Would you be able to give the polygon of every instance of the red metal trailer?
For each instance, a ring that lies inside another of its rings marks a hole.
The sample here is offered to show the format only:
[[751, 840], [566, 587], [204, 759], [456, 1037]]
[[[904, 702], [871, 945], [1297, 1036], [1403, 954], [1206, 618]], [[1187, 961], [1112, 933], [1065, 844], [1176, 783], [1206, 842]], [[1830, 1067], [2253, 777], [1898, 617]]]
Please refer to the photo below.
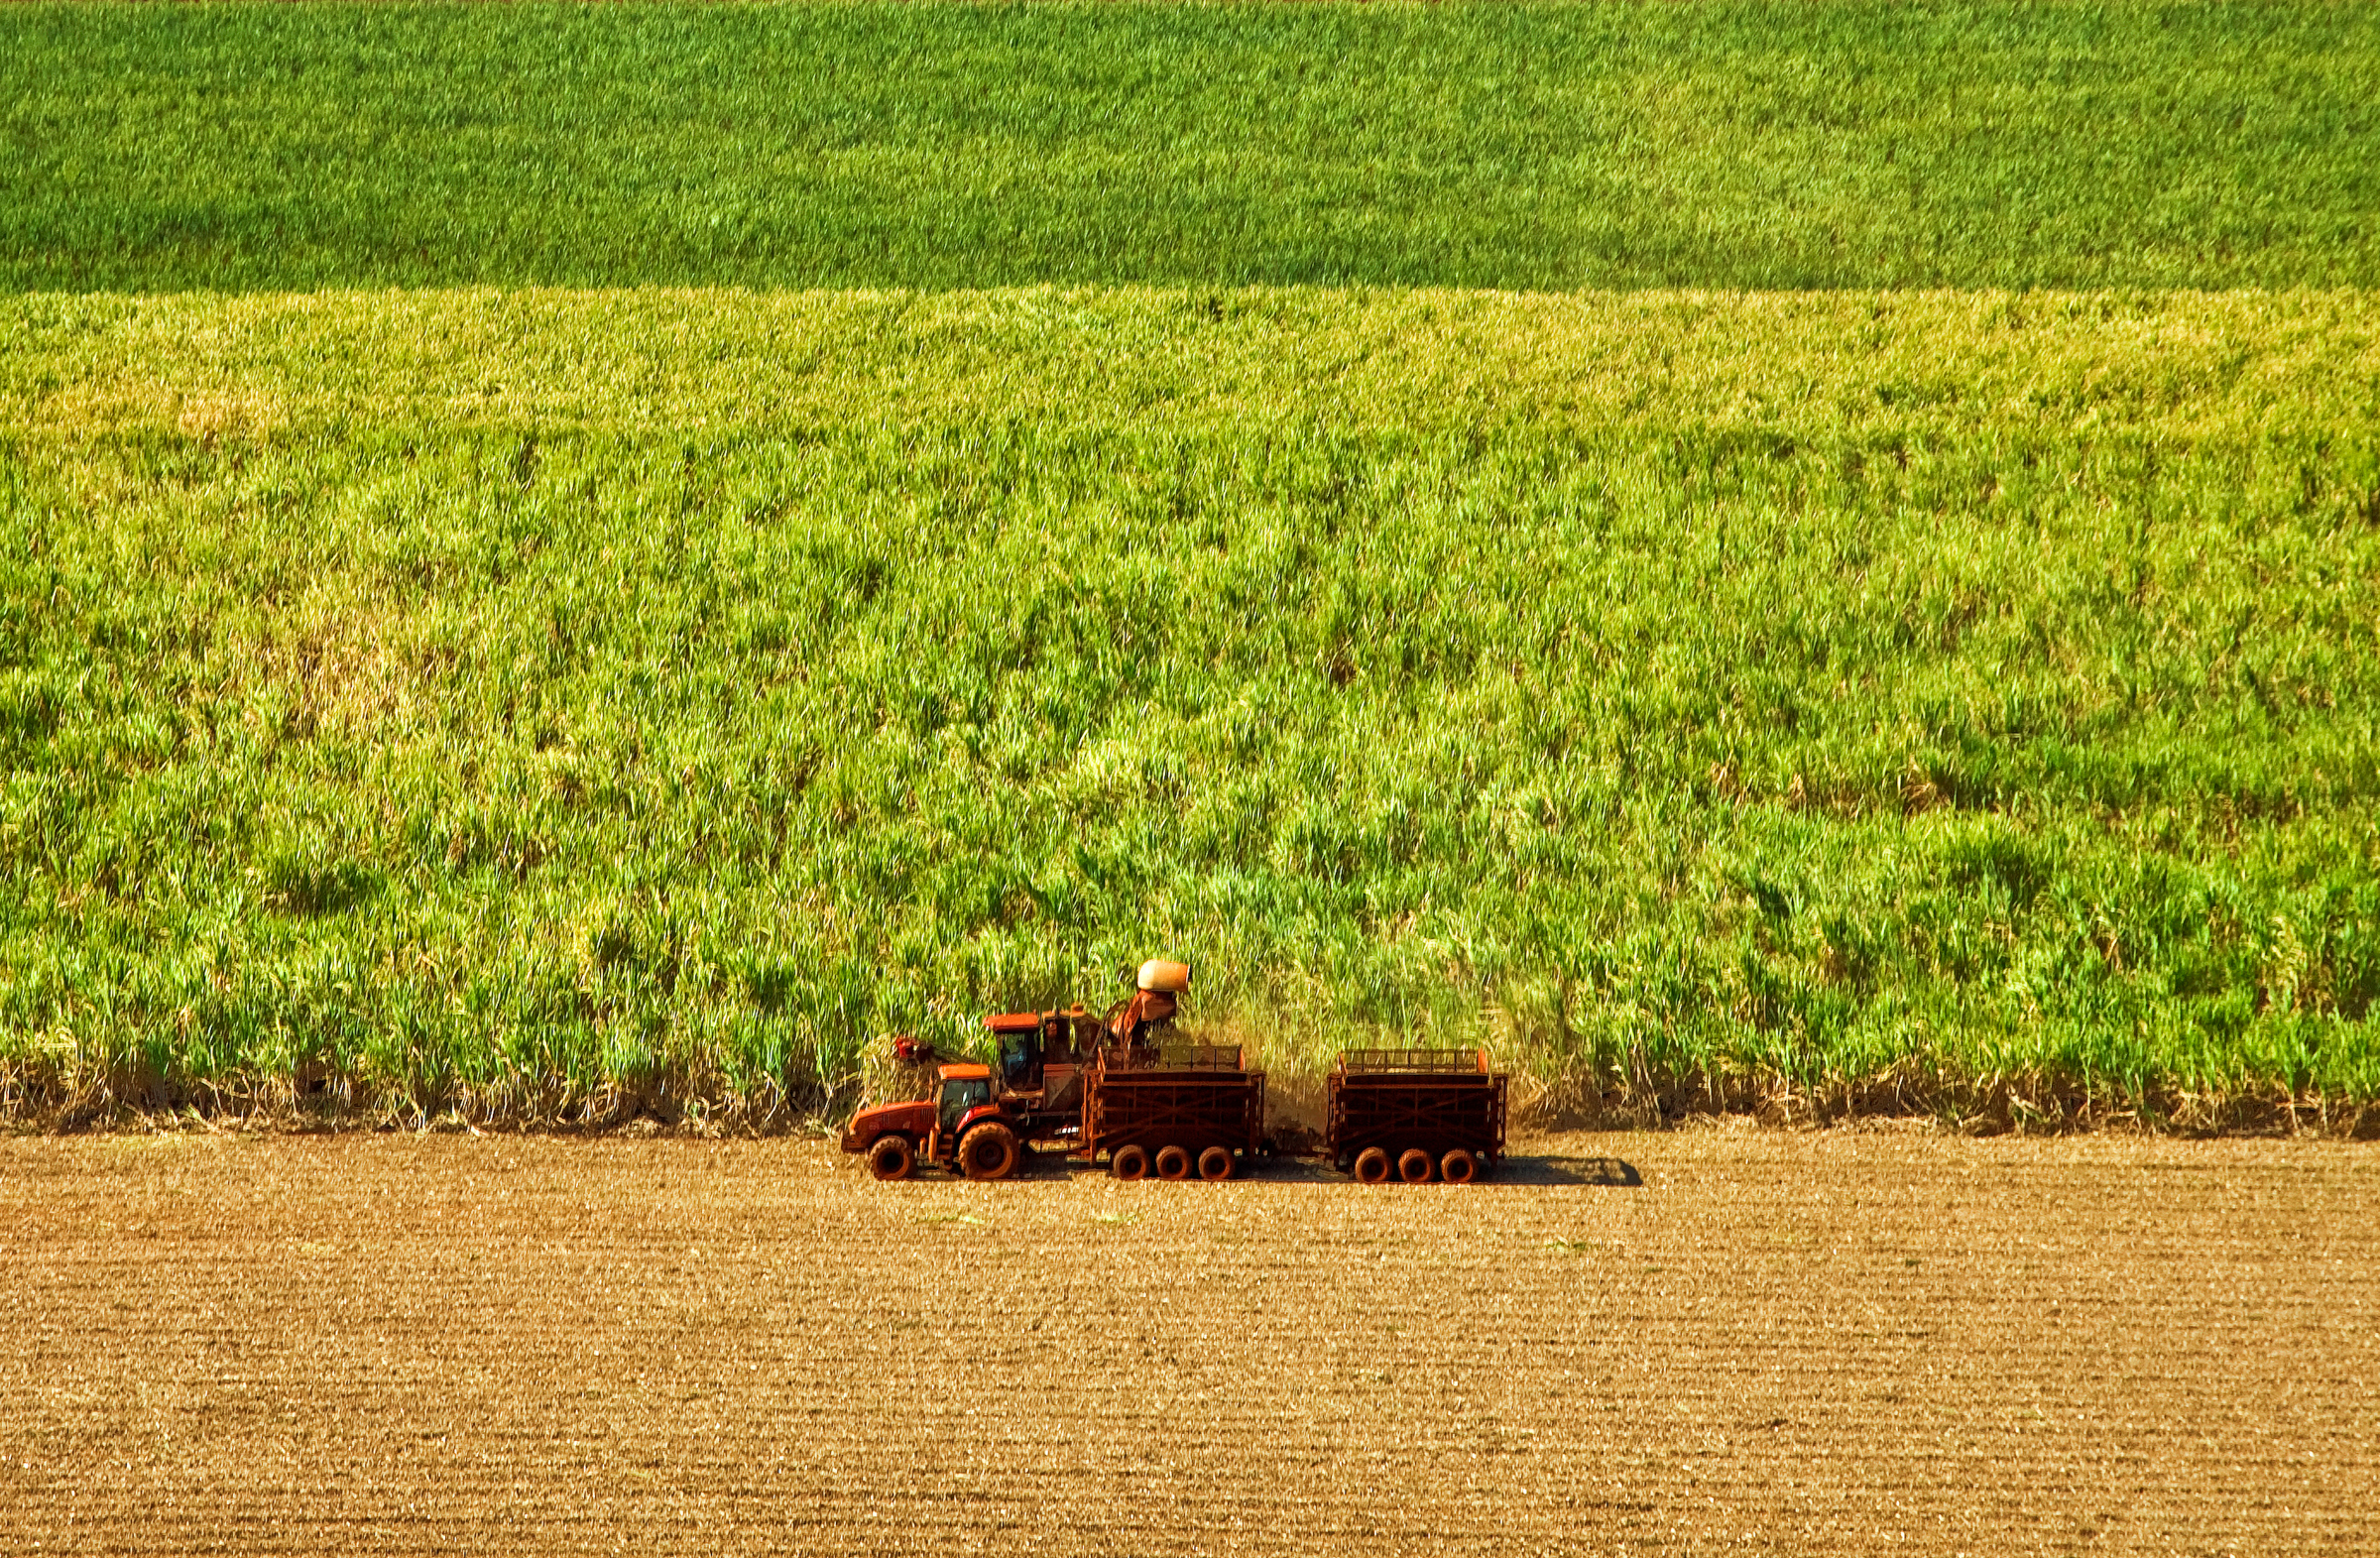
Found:
[[1246, 1069], [1244, 1051], [1232, 1046], [1170, 1045], [1159, 1048], [1114, 1048], [1097, 1053], [1086, 1076], [1081, 1156], [1095, 1163], [1104, 1151], [1117, 1179], [1138, 1179], [1152, 1172], [1161, 1179], [1180, 1180], [1194, 1172], [1208, 1180], [1228, 1179], [1255, 1157], [1261, 1144], [1264, 1110], [1264, 1072]]
[[1471, 1182], [1502, 1156], [1505, 1139], [1507, 1075], [1492, 1071], [1486, 1049], [1365, 1049], [1344, 1051], [1328, 1080], [1325, 1151], [1334, 1163], [1365, 1183], [1381, 1183], [1393, 1174], [1408, 1183]]

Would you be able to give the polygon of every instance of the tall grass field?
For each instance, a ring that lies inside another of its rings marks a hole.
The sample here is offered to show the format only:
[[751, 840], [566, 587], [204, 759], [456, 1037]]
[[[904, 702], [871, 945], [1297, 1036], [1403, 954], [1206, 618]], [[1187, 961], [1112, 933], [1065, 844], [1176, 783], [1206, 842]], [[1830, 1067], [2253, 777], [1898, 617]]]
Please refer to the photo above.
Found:
[[2380, 986], [2380, 453], [2369, 298], [1574, 297], [1110, 291], [952, 295], [361, 294], [258, 300], [23, 299], [0, 311], [10, 370], [4, 591], [8, 1045], [22, 1078], [103, 1067], [194, 1083], [334, 1075], [379, 1097], [557, 1112], [609, 1088], [821, 1096], [896, 1028], [961, 1045], [980, 1010], [1102, 996], [1145, 952], [1196, 957], [1201, 1011], [1296, 1073], [1347, 1041], [1485, 1042], [1573, 1097], [1894, 1087], [1918, 1102], [2008, 1079], [2082, 1088], [2134, 1107], [2257, 1093], [2358, 1101], [2380, 1084], [2369, 1011]]
[[351, 6], [0, 10], [0, 1120], [78, 1126], [132, 1105], [400, 1122], [800, 1121], [850, 1107], [894, 1031], [967, 1047], [983, 1011], [1114, 998], [1142, 956], [1196, 961], [1193, 1019], [1250, 1045], [1291, 1097], [1345, 1044], [1489, 1044], [1543, 1111], [1637, 1122], [1701, 1110], [1926, 1113], [1998, 1127], [2123, 1118], [2186, 1128], [2380, 1120], [2380, 12], [2335, 6]]

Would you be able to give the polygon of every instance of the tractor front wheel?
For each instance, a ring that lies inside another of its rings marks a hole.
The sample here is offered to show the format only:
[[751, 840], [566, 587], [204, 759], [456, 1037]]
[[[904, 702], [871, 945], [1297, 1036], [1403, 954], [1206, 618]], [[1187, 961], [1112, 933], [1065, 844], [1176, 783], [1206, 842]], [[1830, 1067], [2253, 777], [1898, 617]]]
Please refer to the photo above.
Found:
[[959, 1161], [965, 1175], [969, 1180], [988, 1181], [1006, 1178], [1015, 1170], [1020, 1158], [1020, 1146], [1014, 1133], [1007, 1126], [994, 1122], [987, 1122], [971, 1128], [959, 1143]]
[[868, 1161], [873, 1176], [879, 1180], [905, 1180], [913, 1175], [915, 1163], [915, 1145], [903, 1135], [890, 1134], [878, 1139], [870, 1147]]

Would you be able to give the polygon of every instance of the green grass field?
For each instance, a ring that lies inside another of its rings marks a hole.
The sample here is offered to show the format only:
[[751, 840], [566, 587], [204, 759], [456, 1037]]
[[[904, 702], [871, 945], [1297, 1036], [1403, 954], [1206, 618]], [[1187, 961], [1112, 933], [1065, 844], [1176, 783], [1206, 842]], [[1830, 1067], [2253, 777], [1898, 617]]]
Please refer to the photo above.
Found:
[[1379, 284], [1505, 288], [2260, 287], [2379, 285], [2380, 10], [2367, 5], [1876, 4], [606, 6], [90, 5], [0, 7], [0, 286], [139, 292], [464, 284], [993, 287], [1051, 283]]
[[1119, 966], [1159, 951], [1202, 962], [1200, 1011], [1296, 1073], [1351, 1039], [1486, 1040], [1566, 1094], [1874, 1090], [1951, 1107], [2004, 1080], [2156, 1110], [2247, 1096], [2380, 1096], [2380, 317], [2370, 297], [1585, 296], [1107, 291], [943, 296], [440, 294], [133, 300], [34, 297], [0, 306], [8, 415], [1, 694], [9, 899], [0, 1023], [22, 1076], [105, 1068], [267, 1089], [315, 1066], [390, 1098], [547, 1114], [610, 1087], [812, 1097], [895, 1028], [961, 1041], [984, 1008], [1110, 995]]
[[23, 6], [0, 11], [0, 1119], [81, 1121], [109, 1102], [280, 1108], [318, 1083], [349, 1118], [552, 1120], [704, 1107], [764, 1120], [847, 1104], [891, 1031], [963, 1043], [982, 1010], [1118, 994], [1118, 970], [1151, 953], [1196, 959], [1200, 1019], [1250, 1042], [1291, 1087], [1346, 1042], [1488, 1042], [1557, 1102], [1628, 1113], [1755, 1103], [2220, 1126], [2380, 1101], [2380, 9], [2316, 5], [1685, 5], [1646, 6]]

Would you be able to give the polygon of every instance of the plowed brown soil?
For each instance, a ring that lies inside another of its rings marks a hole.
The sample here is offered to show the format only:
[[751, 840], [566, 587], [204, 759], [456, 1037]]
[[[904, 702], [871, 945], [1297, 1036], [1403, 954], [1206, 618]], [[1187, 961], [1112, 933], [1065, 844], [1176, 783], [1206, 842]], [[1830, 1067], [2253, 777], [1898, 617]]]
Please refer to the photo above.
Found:
[[1366, 1190], [1307, 1169], [1222, 1186], [1117, 1183], [1047, 1167], [1027, 1183], [878, 1185], [819, 1143], [421, 1138], [14, 1139], [0, 1154], [0, 1552], [739, 1550], [911, 1552], [2380, 1552], [2380, 1150], [2343, 1143], [2089, 1139], [2042, 1141], [1717, 1132], [1537, 1141], [1504, 1184]]

